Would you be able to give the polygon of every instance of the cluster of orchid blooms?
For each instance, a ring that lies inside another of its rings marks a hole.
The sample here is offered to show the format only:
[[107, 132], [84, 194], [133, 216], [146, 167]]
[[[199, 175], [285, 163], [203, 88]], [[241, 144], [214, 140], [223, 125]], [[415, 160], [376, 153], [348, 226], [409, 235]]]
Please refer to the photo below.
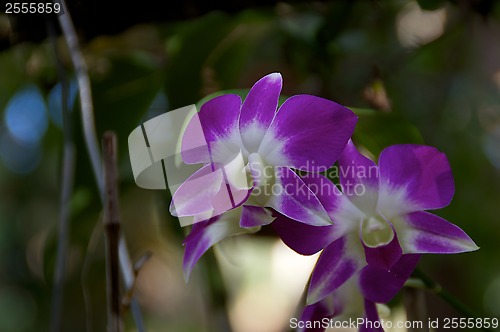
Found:
[[[450, 166], [446, 156], [431, 146], [407, 144], [389, 146], [382, 151], [377, 164], [359, 152], [351, 139], [357, 120], [356, 115], [349, 109], [329, 100], [310, 95], [297, 95], [289, 98], [278, 108], [283, 79], [279, 73], [272, 73], [256, 82], [243, 102], [238, 95], [228, 94], [214, 98], [205, 103], [187, 126], [182, 138], [182, 158], [184, 163], [204, 165], [174, 191], [170, 212], [176, 216], [193, 218], [193, 228], [185, 240], [184, 271], [187, 279], [200, 257], [216, 243], [230, 236], [258, 231], [263, 225], [271, 225], [285, 244], [299, 254], [310, 255], [322, 251], [310, 278], [306, 306], [300, 319], [304, 321], [319, 321], [325, 318], [364, 317], [367, 322], [379, 320], [376, 303], [386, 303], [396, 295], [413, 272], [422, 253], [452, 254], [479, 249], [468, 235], [457, 226], [427, 211], [442, 208], [449, 204], [454, 193], [454, 183]], [[333, 183], [327, 175], [335, 163], [338, 184]], [[382, 330], [366, 324], [359, 330], [376, 331]], [[192, 145], [202, 135], [204, 144]]]

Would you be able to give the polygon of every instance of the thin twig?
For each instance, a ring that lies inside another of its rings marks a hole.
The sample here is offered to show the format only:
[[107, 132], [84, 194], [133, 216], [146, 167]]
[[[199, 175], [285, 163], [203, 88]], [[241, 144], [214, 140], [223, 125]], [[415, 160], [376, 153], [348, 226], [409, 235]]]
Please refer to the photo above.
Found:
[[[87, 71], [87, 67], [79, 46], [78, 39], [68, 9], [64, 0], [59, 0], [64, 14], [58, 16], [59, 22], [63, 32], [64, 37], [68, 46], [70, 56], [75, 70], [80, 96], [80, 102], [81, 114], [84, 136], [86, 144], [100, 196], [103, 203], [104, 188], [103, 181], [103, 175], [101, 167], [101, 159], [95, 127], [90, 80]], [[133, 281], [134, 277], [129, 257], [127, 251], [123, 249], [119, 251], [121, 272], [124, 279]], [[136, 327], [139, 332], [144, 332], [145, 330], [139, 305], [133, 298], [131, 305], [132, 313]], [[124, 243], [124, 239], [120, 239], [120, 243]], [[126, 286], [134, 282], [126, 282]], [[123, 246], [126, 249], [125, 243]]]
[[46, 21], [49, 38], [61, 86], [61, 103], [63, 130], [63, 146], [62, 177], [60, 197], [60, 214], [58, 224], [58, 233], [57, 254], [52, 295], [51, 322], [51, 331], [56, 332], [60, 331], [61, 325], [62, 307], [69, 240], [70, 199], [73, 191], [75, 162], [75, 150], [72, 129], [72, 120], [70, 110], [68, 103], [68, 79], [60, 58], [57, 46], [56, 32], [52, 22], [48, 18]]
[[65, 1], [61, 0], [61, 4], [63, 8], [64, 14], [58, 16], [59, 21], [69, 52], [75, 71], [80, 95], [81, 111], [81, 115], [85, 140], [86, 145], [101, 198], [103, 193], [103, 177], [101, 167], [100, 156], [96, 133], [94, 116], [90, 81], [87, 70], [87, 66], [80, 49], [77, 35], [67, 7]]
[[[152, 255], [152, 251], [146, 251], [134, 264], [133, 268], [135, 280], [131, 280], [132, 284], [129, 286], [127, 286], [127, 291], [122, 301], [124, 308], [128, 308], [134, 304], [133, 294], [136, 288], [136, 284], [139, 273], [145, 263], [150, 259]], [[120, 251], [122, 247], [127, 248], [124, 246], [122, 246], [122, 241], [120, 244]], [[135, 301], [135, 305], [139, 305], [136, 303]]]
[[119, 252], [120, 230], [120, 224], [118, 200], [117, 161], [117, 150], [116, 135], [110, 132], [106, 132], [103, 139], [104, 171], [105, 188], [104, 199], [105, 204], [104, 209], [104, 217], [103, 219], [106, 237], [107, 283], [108, 323], [108, 332], [119, 332], [123, 331], [123, 324], [121, 316], [121, 302], [119, 272]]
[[133, 292], [135, 288], [136, 280], [135, 282], [136, 277], [131, 262], [129, 258], [130, 256], [125, 242], [123, 237], [121, 237], [119, 245], [119, 252], [120, 264], [122, 271], [129, 271], [129, 273], [122, 273], [123, 278], [125, 286], [128, 291], [130, 304], [129, 306], [136, 325], [139, 332], [145, 331], [144, 324], [139, 304], [133, 296]]

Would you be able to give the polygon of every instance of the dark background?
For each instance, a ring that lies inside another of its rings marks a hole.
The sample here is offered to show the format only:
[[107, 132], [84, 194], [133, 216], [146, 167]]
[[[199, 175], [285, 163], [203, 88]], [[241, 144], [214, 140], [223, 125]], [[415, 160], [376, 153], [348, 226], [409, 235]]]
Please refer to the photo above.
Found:
[[[451, 256], [425, 256], [420, 267], [483, 317], [500, 316], [500, 268], [498, 264], [500, 229], [498, 216], [500, 171], [500, 3], [495, 1], [395, 1], [326, 1], [304, 2], [244, 1], [193, 1], [168, 3], [142, 1], [127, 5], [120, 2], [69, 1], [69, 10], [75, 22], [91, 78], [98, 135], [109, 129], [117, 131], [120, 147], [121, 211], [127, 240], [133, 259], [141, 256], [147, 249], [155, 253], [139, 275], [137, 291], [149, 331], [207, 331], [212, 311], [203, 263], [189, 284], [185, 285], [181, 274], [182, 240], [185, 231], [168, 215], [169, 193], [145, 191], [135, 187], [128, 158], [127, 135], [142, 122], [166, 111], [198, 102], [203, 96], [222, 89], [249, 88], [256, 80], [270, 72], [280, 71], [284, 79], [284, 94], [309, 93], [329, 98], [347, 106], [363, 109], [354, 139], [375, 156], [388, 144], [418, 142], [435, 146], [449, 157], [456, 183], [456, 195], [449, 207], [435, 212], [463, 228], [481, 248], [478, 252]], [[71, 79], [73, 128], [77, 149], [75, 187], [71, 202], [71, 234], [64, 302], [63, 331], [86, 331], [86, 323], [96, 331], [105, 331], [105, 298], [104, 247], [100, 222], [100, 204], [82, 137], [78, 102], [71, 63], [55, 17], [0, 14], [0, 331], [48, 331], [57, 238], [63, 136], [61, 126], [57, 65], [48, 36], [48, 27], [53, 25], [62, 65]], [[276, 240], [268, 229], [261, 234], [244, 240], [237, 246], [255, 273], [228, 280], [230, 316], [235, 331], [258, 331], [238, 315], [241, 310], [256, 321], [268, 321], [267, 331], [283, 330], [294, 310], [264, 295], [273, 263], [269, 257]], [[427, 306], [430, 317], [450, 317], [458, 315], [448, 304], [428, 293]], [[17, 112], [12, 103], [18, 97], [38, 107], [39, 113]], [[260, 316], [259, 306], [284, 309], [280, 316]], [[21, 113], [29, 131], [12, 127]], [[401, 309], [399, 298], [391, 304], [396, 318]], [[134, 330], [129, 313], [125, 314], [129, 330]], [[247, 300], [252, 289], [257, 299]], [[84, 293], [90, 299], [85, 306]]]

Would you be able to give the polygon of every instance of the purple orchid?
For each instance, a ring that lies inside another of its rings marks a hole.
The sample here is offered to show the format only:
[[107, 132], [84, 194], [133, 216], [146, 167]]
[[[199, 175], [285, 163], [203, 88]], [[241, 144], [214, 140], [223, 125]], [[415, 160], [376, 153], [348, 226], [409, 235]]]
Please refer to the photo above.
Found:
[[463, 230], [440, 217], [424, 211], [445, 207], [449, 204], [454, 193], [454, 184], [450, 166], [445, 155], [433, 147], [418, 145], [395, 145], [384, 149], [380, 155], [378, 166], [359, 152], [350, 140], [339, 159], [339, 175], [342, 192], [328, 179], [318, 174], [304, 175], [303, 180], [316, 195], [333, 221], [331, 226], [316, 227], [296, 222], [280, 215], [272, 224], [287, 245], [299, 253], [309, 255], [324, 249], [312, 273], [307, 300], [308, 305], [319, 303], [336, 291], [347, 281], [355, 276], [358, 280], [361, 293], [366, 301], [374, 303], [386, 303], [397, 293], [413, 270], [420, 254], [427, 253], [450, 254], [478, 250], [477, 246]]
[[313, 172], [330, 168], [338, 158], [353, 133], [357, 117], [348, 109], [334, 102], [311, 95], [299, 95], [288, 98], [278, 109], [278, 101], [282, 86], [281, 74], [273, 73], [262, 78], [251, 88], [243, 104], [240, 97], [232, 94], [222, 95], [206, 102], [188, 124], [183, 135], [181, 153], [183, 161], [188, 164], [203, 164], [204, 166], [184, 182], [173, 195], [170, 213], [179, 217], [193, 217], [194, 228], [185, 241], [184, 271], [187, 277], [196, 262], [206, 250], [225, 237], [244, 232], [252, 232], [273, 221], [273, 210], [294, 220], [311, 225], [331, 225], [331, 220], [323, 206], [297, 174], [292, 169]]

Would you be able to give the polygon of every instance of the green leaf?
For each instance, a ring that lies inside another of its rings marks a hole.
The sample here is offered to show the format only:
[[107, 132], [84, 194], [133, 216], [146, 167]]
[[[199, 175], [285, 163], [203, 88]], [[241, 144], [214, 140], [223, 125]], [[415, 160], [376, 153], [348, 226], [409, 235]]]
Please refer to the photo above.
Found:
[[390, 145], [407, 143], [416, 144], [423, 144], [424, 142], [419, 130], [407, 120], [399, 115], [392, 113], [385, 113], [370, 109], [349, 108], [359, 117], [353, 137], [355, 142], [362, 145], [367, 148], [370, 152], [376, 156], [386, 147]]
[[104, 77], [98, 80], [94, 80], [92, 85], [95, 109], [96, 123], [98, 135], [100, 135], [107, 130], [114, 130], [117, 134], [121, 142], [120, 147], [126, 148], [126, 139], [131, 131], [140, 123], [154, 98], [161, 89], [162, 85], [162, 72], [155, 66], [143, 61], [138, 61], [136, 57], [130, 56], [117, 56], [109, 58], [111, 71]]
[[191, 104], [202, 96], [203, 76], [203, 69], [206, 63], [213, 51], [224, 37], [234, 28], [234, 23], [228, 15], [216, 12], [192, 21], [184, 25], [180, 24], [177, 28], [177, 32], [167, 43], [167, 52], [169, 55], [169, 62], [166, 68], [165, 89], [171, 108], [174, 109]]
[[[246, 97], [247, 96], [250, 89], [246, 89], [236, 89], [224, 90], [213, 93], [206, 96], [196, 103], [197, 110], [199, 111], [202, 105], [208, 101], [216, 97], [227, 94], [234, 94], [240, 96], [243, 102]], [[282, 105], [287, 98], [288, 100], [288, 96], [284, 95], [280, 95], [278, 105], [278, 107]]]
[[208, 95], [202, 98], [201, 100], [197, 102], [196, 106], [199, 112], [199, 109], [200, 111], [202, 105], [208, 101], [219, 96], [227, 94], [234, 94], [240, 96], [242, 100], [243, 101], [246, 97], [249, 91], [249, 89], [233, 89], [229, 90], [225, 90], [216, 92]]

